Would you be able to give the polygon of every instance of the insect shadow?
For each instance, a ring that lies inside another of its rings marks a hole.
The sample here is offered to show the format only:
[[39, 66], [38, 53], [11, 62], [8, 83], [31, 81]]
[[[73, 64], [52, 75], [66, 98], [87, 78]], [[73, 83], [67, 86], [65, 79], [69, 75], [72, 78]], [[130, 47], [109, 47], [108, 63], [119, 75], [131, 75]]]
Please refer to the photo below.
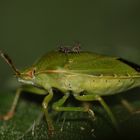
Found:
[[40, 96], [40, 95], [29, 93], [31, 92], [25, 92], [23, 91], [21, 95], [21, 98], [25, 100], [36, 104], [41, 105], [42, 102], [45, 96], [45, 95]]

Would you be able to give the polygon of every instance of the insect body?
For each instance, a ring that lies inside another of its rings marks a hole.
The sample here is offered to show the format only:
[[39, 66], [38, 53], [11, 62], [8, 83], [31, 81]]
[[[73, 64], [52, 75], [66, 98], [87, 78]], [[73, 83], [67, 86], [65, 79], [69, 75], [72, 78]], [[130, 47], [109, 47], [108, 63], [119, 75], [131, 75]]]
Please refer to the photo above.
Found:
[[98, 100], [104, 108], [106, 110], [114, 125], [117, 127], [116, 121], [110, 109], [107, 105], [102, 98], [102, 96], [110, 95], [125, 91], [135, 87], [140, 86], [140, 75], [138, 66], [127, 62], [121, 59], [115, 57], [111, 57], [90, 52], [70, 53], [66, 54], [61, 52], [57, 52], [53, 51], [55, 52], [50, 52], [41, 57], [40, 59], [29, 68], [23, 71], [17, 70], [8, 56], [1, 52], [0, 53], [1, 55], [12, 68], [18, 78], [19, 82], [25, 83], [23, 87], [18, 89], [13, 105], [10, 111], [5, 116], [1, 116], [1, 119], [8, 120], [13, 116], [18, 99], [21, 91], [24, 90], [29, 91], [33, 93], [42, 95], [46, 95], [42, 103], [43, 109], [45, 114], [49, 129], [50, 131], [54, 130], [51, 119], [48, 113], [48, 104], [52, 99], [55, 93], [53, 91], [54, 88], [59, 90], [63, 93], [63, 97], [52, 105], [52, 108], [58, 111], [78, 111], [87, 112], [94, 116], [93, 112], [90, 108], [86, 107], [68, 107], [62, 106], [69, 97], [71, 93], [76, 100], [85, 101], [91, 101]]
[[81, 48], [79, 43], [75, 43], [77, 44], [73, 44], [75, 45], [71, 47], [72, 46], [63, 46], [59, 47], [58, 51], [66, 54], [69, 53], [79, 53], [80, 52], [80, 48]]

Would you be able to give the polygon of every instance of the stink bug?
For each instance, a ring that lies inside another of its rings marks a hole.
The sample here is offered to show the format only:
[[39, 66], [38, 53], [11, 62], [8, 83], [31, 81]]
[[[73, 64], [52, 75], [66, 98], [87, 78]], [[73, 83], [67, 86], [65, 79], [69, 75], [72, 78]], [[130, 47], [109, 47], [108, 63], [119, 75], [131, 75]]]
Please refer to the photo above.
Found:
[[5, 115], [0, 117], [0, 119], [7, 120], [13, 117], [15, 110], [21, 91], [25, 90], [37, 94], [42, 95], [46, 95], [42, 103], [43, 110], [48, 124], [48, 128], [51, 133], [54, 129], [53, 126], [52, 121], [48, 113], [48, 106], [54, 95], [54, 88], [62, 92], [64, 96], [56, 102], [52, 104], [52, 108], [57, 111], [76, 111], [87, 112], [93, 116], [95, 115], [92, 110], [88, 107], [65, 107], [64, 104], [71, 94], [72, 94], [75, 99], [83, 102], [94, 101], [96, 100], [100, 102], [108, 114], [114, 125], [117, 127], [117, 123], [110, 109], [105, 102], [102, 97], [103, 96], [111, 95], [128, 90], [132, 88], [140, 86], [140, 68], [139, 66], [116, 57], [112, 57], [98, 54], [91, 52], [85, 52], [83, 51], [78, 53], [74, 52], [65, 54], [65, 52], [54, 51], [47, 53], [43, 56], [35, 63], [30, 67], [23, 71], [19, 71], [14, 65], [10, 58], [5, 54], [0, 50], [0, 55], [10, 66], [13, 70], [19, 82], [23, 83], [23, 86], [18, 89], [12, 106], [9, 112]]

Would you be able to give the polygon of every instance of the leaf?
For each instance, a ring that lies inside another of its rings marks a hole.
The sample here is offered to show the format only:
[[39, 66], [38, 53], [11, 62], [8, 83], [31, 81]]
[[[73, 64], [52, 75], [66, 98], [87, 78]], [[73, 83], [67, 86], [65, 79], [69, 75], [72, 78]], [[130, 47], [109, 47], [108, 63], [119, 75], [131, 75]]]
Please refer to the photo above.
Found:
[[[23, 93], [18, 104], [15, 116], [11, 120], [7, 121], [0, 121], [0, 140], [19, 140], [17, 139], [26, 140], [57, 140], [61, 139], [66, 140], [74, 140], [72, 139], [81, 140], [90, 139], [94, 140], [105, 139], [115, 139], [126, 138], [133, 139], [140, 138], [139, 129], [140, 131], [140, 114], [131, 114], [121, 105], [119, 99], [118, 101], [117, 95], [105, 97], [105, 101], [107, 102], [114, 114], [119, 124], [120, 128], [120, 134], [115, 130], [110, 119], [101, 105], [97, 102], [91, 102], [96, 118], [95, 120], [86, 113], [72, 112], [60, 112], [54, 115], [53, 120], [54, 125], [55, 129], [55, 134], [51, 137], [48, 136], [47, 125], [44, 117], [40, 121], [38, 124], [37, 121], [42, 113], [41, 106], [41, 101], [43, 100], [43, 96], [39, 96], [27, 93]], [[10, 93], [10, 91], [4, 92], [0, 91], [0, 113], [3, 114], [8, 110], [14, 97], [14, 92]], [[130, 91], [123, 94], [123, 98], [127, 99], [132, 106], [136, 108], [140, 108], [140, 97], [138, 88]], [[73, 98], [70, 98], [66, 105], [75, 105], [80, 106], [80, 102], [75, 101]], [[60, 98], [61, 94], [57, 93], [55, 99]], [[51, 112], [54, 113], [56, 112]]]

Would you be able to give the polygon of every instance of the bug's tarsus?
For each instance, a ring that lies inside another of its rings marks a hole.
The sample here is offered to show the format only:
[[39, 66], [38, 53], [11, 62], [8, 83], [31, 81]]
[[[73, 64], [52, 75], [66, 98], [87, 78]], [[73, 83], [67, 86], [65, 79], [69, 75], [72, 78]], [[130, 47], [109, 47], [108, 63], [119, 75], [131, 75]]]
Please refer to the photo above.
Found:
[[15, 74], [16, 72], [16, 75], [20, 75], [20, 73], [17, 69], [8, 55], [4, 53], [0, 50], [0, 55], [12, 69]]

